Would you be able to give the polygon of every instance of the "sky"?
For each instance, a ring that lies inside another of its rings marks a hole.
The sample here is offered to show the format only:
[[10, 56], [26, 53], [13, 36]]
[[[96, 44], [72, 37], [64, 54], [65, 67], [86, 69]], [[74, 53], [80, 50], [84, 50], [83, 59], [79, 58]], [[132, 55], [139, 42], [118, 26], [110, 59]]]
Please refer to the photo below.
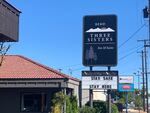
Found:
[[[143, 19], [142, 9], [148, 4], [148, 0], [85, 0], [24, 0], [6, 0], [22, 12], [20, 16], [20, 21], [19, 42], [13, 43], [9, 43], [12, 45], [8, 53], [9, 54], [13, 54], [22, 55], [42, 64], [53, 68], [57, 70], [60, 69], [62, 73], [68, 74], [74, 77], [81, 78], [81, 70], [89, 70], [89, 68], [82, 65], [82, 56], [83, 20], [84, 15], [104, 15], [113, 14], [117, 15], [118, 23], [117, 21], [118, 35], [118, 63], [116, 67], [110, 68], [113, 70], [118, 70], [120, 75], [132, 75], [138, 71], [141, 71], [141, 54], [136, 52], [140, 52], [143, 48], [143, 42], [137, 42], [137, 40], [146, 39], [148, 38], [148, 21], [145, 19]], [[94, 67], [94, 70], [107, 70], [107, 67]]]

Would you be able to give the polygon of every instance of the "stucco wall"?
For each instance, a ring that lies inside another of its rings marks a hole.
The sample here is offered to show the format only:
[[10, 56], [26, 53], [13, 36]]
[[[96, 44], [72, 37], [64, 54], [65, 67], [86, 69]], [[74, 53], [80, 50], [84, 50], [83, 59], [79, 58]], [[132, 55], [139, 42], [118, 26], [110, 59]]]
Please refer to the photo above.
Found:
[[82, 89], [82, 106], [86, 104], [89, 100], [89, 90], [84, 89], [86, 90]]
[[[97, 100], [106, 101], [106, 95], [103, 90], [93, 90], [93, 100]], [[86, 89], [82, 89], [82, 106], [86, 104], [89, 100], [89, 90]]]
[[95, 90], [93, 93], [93, 100], [97, 100], [106, 101], [106, 94], [102, 91], [104, 90]]
[[71, 88], [75, 91], [74, 92], [73, 91], [74, 95], [78, 96], [76, 97], [79, 98], [79, 82], [73, 81], [74, 80], [69, 80], [67, 84], [67, 87]]

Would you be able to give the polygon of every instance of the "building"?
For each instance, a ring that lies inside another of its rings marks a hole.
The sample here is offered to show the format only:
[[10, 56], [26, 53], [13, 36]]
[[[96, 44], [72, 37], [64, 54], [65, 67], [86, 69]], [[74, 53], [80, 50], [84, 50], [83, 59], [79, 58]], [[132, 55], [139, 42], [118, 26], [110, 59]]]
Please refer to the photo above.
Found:
[[52, 104], [51, 100], [53, 96], [56, 92], [62, 91], [67, 94], [72, 94], [76, 95], [80, 103], [80, 80], [77, 79], [69, 76], [53, 69], [33, 61], [32, 60], [22, 56], [16, 55], [6, 55], [4, 58], [2, 65], [0, 67], [0, 112], [3, 113], [22, 113], [20, 112], [29, 113], [48, 113], [51, 109], [51, 104]]
[[0, 0], [0, 42], [18, 42], [19, 38], [19, 19], [21, 11], [20, 11], [5, 0]]

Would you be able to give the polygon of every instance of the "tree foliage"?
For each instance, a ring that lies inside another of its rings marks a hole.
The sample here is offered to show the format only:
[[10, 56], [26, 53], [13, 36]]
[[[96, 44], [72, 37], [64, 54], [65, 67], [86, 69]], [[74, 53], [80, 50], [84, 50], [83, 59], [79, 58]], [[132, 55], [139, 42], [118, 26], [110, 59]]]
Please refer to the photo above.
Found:
[[[107, 109], [106, 106], [107, 108], [107, 103], [105, 101], [101, 101], [97, 100], [99, 101], [93, 101], [93, 107], [96, 111], [96, 113], [107, 113]], [[90, 106], [90, 103], [88, 102], [85, 104], [88, 106]]]
[[71, 113], [78, 113], [78, 109], [77, 98], [76, 96], [72, 96], [70, 97], [71, 109]]
[[63, 106], [65, 102], [65, 98], [66, 98], [64, 94], [62, 93], [64, 92], [57, 92], [56, 94], [55, 92], [54, 98], [52, 100], [52, 105], [53, 103], [52, 109], [52, 113], [61, 113], [62, 109]]
[[[93, 101], [93, 108], [95, 109], [95, 113], [107, 113], [108, 112], [107, 107], [107, 102], [98, 100], [97, 101]], [[119, 113], [117, 106], [114, 104], [113, 103], [111, 107], [112, 113]], [[84, 108], [85, 111], [87, 109], [87, 112], [81, 112], [84, 113], [88, 113], [89, 110], [87, 108]], [[89, 106], [89, 102], [87, 102], [86, 105]]]
[[95, 109], [88, 106], [83, 106], [83, 107], [79, 109], [79, 113], [97, 113]]
[[52, 105], [53, 103], [52, 108], [52, 113], [61, 113], [62, 110], [65, 104], [66, 104], [66, 113], [78, 113], [78, 109], [77, 100], [76, 96], [72, 96], [64, 95], [64, 93], [62, 92], [57, 92], [54, 96], [54, 98], [52, 100]]
[[135, 107], [139, 107], [138, 108], [142, 107], [142, 99], [140, 95], [136, 95], [135, 98], [135, 102], [134, 100]]
[[114, 104], [112, 104], [111, 109], [111, 113], [119, 113], [117, 106]]

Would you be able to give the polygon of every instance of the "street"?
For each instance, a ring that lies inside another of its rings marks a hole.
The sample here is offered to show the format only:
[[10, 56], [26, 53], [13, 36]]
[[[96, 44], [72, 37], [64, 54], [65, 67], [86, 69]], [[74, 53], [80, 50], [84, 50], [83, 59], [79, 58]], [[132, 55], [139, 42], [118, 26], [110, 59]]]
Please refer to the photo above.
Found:
[[[140, 110], [128, 109], [128, 113], [147, 113], [142, 111], [141, 110], [139, 111]], [[126, 113], [126, 110], [124, 108], [123, 113]]]

